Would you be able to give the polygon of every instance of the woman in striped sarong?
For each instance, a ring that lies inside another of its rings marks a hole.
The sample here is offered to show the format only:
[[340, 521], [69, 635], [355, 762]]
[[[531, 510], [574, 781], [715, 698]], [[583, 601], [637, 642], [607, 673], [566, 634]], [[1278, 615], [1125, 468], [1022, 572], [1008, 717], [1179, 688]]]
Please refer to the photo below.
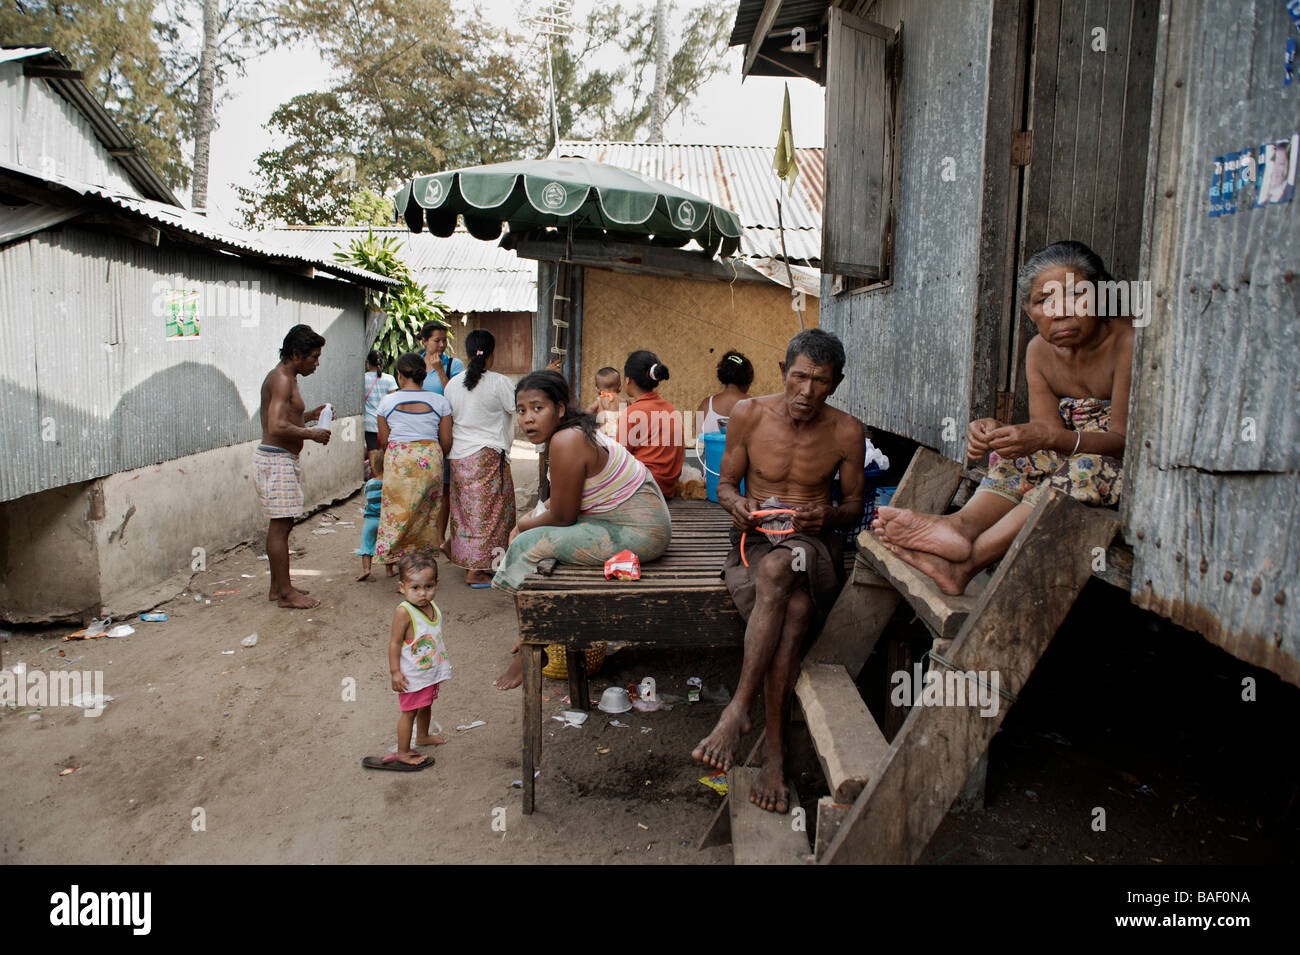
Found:
[[468, 368], [445, 385], [445, 395], [451, 406], [454, 422], [451, 454], [450, 515], [447, 549], [452, 562], [468, 570], [466, 581], [472, 588], [490, 587], [493, 572], [505, 552], [509, 534], [516, 520], [515, 495], [508, 452], [514, 436], [515, 399], [513, 386], [506, 377], [493, 371], [495, 337], [485, 329], [474, 329], [465, 340]]
[[422, 387], [425, 371], [423, 359], [412, 352], [400, 357], [395, 368], [399, 389], [381, 399], [377, 414], [379, 444], [385, 449], [380, 520], [375, 549], [375, 561], [385, 564], [396, 563], [409, 554], [419, 553], [434, 557], [441, 543], [437, 522], [438, 508], [443, 484], [444, 456], [451, 448], [453, 423], [450, 406], [444, 396], [425, 391]]
[[[594, 416], [582, 413], [571, 398], [568, 383], [555, 371], [530, 372], [514, 389], [520, 427], [533, 444], [549, 442], [551, 496], [530, 514], [520, 519], [510, 537], [509, 547], [491, 585], [513, 595], [538, 562], [549, 557], [568, 564], [599, 566], [621, 550], [632, 550], [643, 562], [656, 559], [667, 550], [672, 533], [669, 509], [654, 476], [628, 450], [599, 432]], [[494, 682], [498, 689], [510, 689], [522, 683], [521, 661], [517, 656], [508, 669]]]

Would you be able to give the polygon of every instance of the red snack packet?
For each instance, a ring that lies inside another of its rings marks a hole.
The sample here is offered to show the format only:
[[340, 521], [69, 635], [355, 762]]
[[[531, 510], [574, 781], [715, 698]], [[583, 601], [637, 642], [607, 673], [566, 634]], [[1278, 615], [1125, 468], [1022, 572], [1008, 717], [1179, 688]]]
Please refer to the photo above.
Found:
[[635, 580], [640, 579], [640, 566], [639, 559], [635, 553], [629, 550], [623, 550], [607, 560], [604, 566], [604, 575], [606, 579]]

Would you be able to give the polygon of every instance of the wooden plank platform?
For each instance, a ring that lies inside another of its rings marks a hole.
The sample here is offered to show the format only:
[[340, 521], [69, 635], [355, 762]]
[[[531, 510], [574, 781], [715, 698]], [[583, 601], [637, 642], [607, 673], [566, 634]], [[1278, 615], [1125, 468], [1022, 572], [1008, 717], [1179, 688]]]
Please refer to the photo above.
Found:
[[853, 680], [843, 666], [804, 663], [795, 690], [834, 802], [851, 804], [888, 759], [889, 744], [872, 717]]
[[[731, 546], [729, 534], [732, 523], [730, 515], [714, 502], [675, 500], [669, 502], [674, 536], [664, 556], [642, 564], [639, 581], [612, 581], [604, 579], [603, 568], [558, 564], [550, 576], [535, 572], [525, 577], [515, 601], [522, 643], [562, 644], [576, 649], [607, 638], [610, 632], [619, 632], [621, 641], [668, 647], [709, 647], [741, 645], [745, 626], [719, 574]], [[845, 552], [846, 578], [854, 553], [850, 547]]]
[[891, 583], [908, 602], [936, 636], [949, 639], [954, 637], [975, 606], [977, 598], [969, 595], [953, 596], [943, 594], [928, 576], [905, 562], [886, 549], [883, 543], [869, 531], [864, 531], [858, 538], [858, 556], [870, 565], [871, 569]]
[[731, 835], [735, 865], [807, 864], [810, 860], [811, 850], [807, 832], [796, 828], [793, 807], [797, 806], [796, 790], [789, 780], [791, 810], [783, 814], [767, 811], [750, 802], [750, 793], [759, 769], [734, 765], [728, 774], [728, 799]]

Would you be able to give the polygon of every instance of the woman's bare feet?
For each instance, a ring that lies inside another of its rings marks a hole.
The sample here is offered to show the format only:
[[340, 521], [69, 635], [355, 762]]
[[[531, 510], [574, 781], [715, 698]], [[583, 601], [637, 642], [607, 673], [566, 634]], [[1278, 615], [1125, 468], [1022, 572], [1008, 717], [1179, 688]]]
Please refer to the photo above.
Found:
[[494, 681], [494, 686], [500, 690], [509, 690], [518, 687], [522, 684], [522, 659], [517, 655], [505, 672]]
[[750, 794], [750, 801], [765, 810], [785, 814], [789, 808], [789, 791], [785, 782], [782, 761], [769, 758], [755, 779]]
[[917, 513], [911, 510], [881, 506], [877, 511], [877, 517], [871, 527], [884, 542], [904, 548], [936, 555], [950, 561], [966, 561], [972, 552], [972, 543], [958, 528], [956, 522], [946, 516]]
[[386, 576], [391, 577], [395, 576], [397, 571], [397, 566], [390, 563], [385, 565], [386, 569]]
[[472, 569], [467, 572], [466, 581], [467, 585], [484, 584], [490, 584], [494, 576], [488, 571]]
[[717, 769], [728, 771], [734, 760], [736, 750], [742, 736], [750, 730], [751, 726], [745, 714], [735, 709], [733, 704], [725, 708], [712, 732], [698, 744], [691, 754], [693, 758]]
[[951, 561], [931, 553], [900, 547], [886, 541], [888, 549], [908, 564], [920, 570], [932, 579], [943, 593], [954, 596], [962, 595], [975, 573], [974, 567], [969, 560], [959, 562]]
[[369, 569], [365, 570], [354, 579], [357, 581], [364, 581], [369, 579], [371, 572]]
[[412, 746], [441, 745], [446, 743], [446, 738], [439, 734], [430, 734], [423, 736], [417, 736], [412, 739]]

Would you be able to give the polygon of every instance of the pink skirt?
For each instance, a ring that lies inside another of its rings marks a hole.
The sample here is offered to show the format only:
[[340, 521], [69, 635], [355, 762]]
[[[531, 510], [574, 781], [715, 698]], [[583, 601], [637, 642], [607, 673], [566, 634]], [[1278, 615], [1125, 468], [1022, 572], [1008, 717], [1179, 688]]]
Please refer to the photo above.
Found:
[[448, 549], [452, 562], [465, 569], [496, 570], [506, 550], [509, 534], [516, 521], [515, 494], [508, 455], [495, 448], [486, 448], [464, 458], [451, 460], [450, 515], [448, 531]]
[[420, 690], [403, 693], [399, 693], [399, 707], [402, 712], [417, 710], [430, 705], [438, 696], [438, 684], [433, 684]]

